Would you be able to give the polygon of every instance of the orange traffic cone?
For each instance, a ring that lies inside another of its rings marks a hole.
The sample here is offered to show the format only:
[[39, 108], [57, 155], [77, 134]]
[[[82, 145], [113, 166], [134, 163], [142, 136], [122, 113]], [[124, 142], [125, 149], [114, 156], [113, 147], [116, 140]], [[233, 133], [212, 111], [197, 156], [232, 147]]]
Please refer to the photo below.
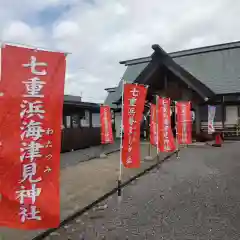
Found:
[[221, 147], [222, 145], [222, 139], [219, 133], [217, 135], [216, 133], [215, 139], [215, 143], [212, 144], [212, 146], [217, 147]]

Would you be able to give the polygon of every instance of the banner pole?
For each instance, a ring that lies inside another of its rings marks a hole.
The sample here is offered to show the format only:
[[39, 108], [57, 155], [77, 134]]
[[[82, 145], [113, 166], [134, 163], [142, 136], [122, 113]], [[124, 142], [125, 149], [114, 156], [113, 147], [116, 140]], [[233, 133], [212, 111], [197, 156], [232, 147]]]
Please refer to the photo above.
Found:
[[121, 114], [122, 112], [121, 120], [120, 137], [121, 137], [120, 140], [120, 151], [119, 168], [118, 185], [118, 201], [120, 202], [122, 198], [122, 191], [121, 187], [122, 181], [122, 159], [123, 143], [123, 132], [124, 132], [123, 128], [124, 126], [123, 121], [124, 117], [123, 119], [124, 111], [124, 90], [125, 82], [123, 78], [122, 87], [122, 99]]
[[[150, 131], [151, 127], [151, 103], [149, 106], [149, 110], [146, 114], [145, 119], [145, 126], [147, 127], [146, 130], [146, 141], [148, 141], [147, 146], [148, 152], [147, 156], [145, 156], [144, 160], [153, 160], [151, 148], [151, 129]], [[146, 106], [148, 107], [147, 103]], [[149, 122], [148, 120], [149, 118]]]
[[157, 138], [157, 145], [156, 143], [157, 147], [157, 158], [158, 164], [160, 160], [159, 159], [159, 121], [158, 117], [159, 107], [159, 98], [157, 94], [156, 96], [156, 129], [157, 135], [156, 140]]
[[[149, 129], [148, 134], [149, 147], [148, 151], [148, 155], [151, 156], [151, 149], [150, 136], [151, 133], [150, 132], [151, 124], [149, 120], [148, 129]], [[150, 112], [149, 119], [151, 119], [150, 116], [151, 118], [151, 114]]]
[[102, 153], [105, 154], [104, 149], [105, 151], [104, 145], [106, 144], [102, 144]]
[[179, 151], [178, 135], [177, 124], [177, 104], [176, 103], [178, 102], [174, 101], [174, 108], [175, 120], [175, 124], [176, 138], [176, 151], [177, 149], [176, 154], [177, 159], [179, 159], [180, 158]]

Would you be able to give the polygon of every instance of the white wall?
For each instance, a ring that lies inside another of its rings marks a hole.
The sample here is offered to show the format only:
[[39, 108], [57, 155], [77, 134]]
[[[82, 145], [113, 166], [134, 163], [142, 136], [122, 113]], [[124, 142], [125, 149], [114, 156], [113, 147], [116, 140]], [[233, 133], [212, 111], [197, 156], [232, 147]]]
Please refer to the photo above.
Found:
[[238, 122], [238, 106], [226, 106], [226, 119], [225, 124], [228, 125], [228, 124], [230, 125], [237, 124]]
[[[226, 118], [224, 123], [225, 125], [225, 127], [230, 127], [238, 123], [238, 106], [236, 105], [234, 106], [226, 106], [225, 112], [226, 114]], [[222, 129], [222, 121], [220, 121], [220, 114], [218, 114], [218, 118], [215, 117], [214, 123], [214, 127], [217, 129]], [[206, 116], [202, 122], [201, 120], [201, 128], [203, 129], [207, 129], [207, 121], [205, 120]], [[220, 107], [219, 108], [220, 110]]]

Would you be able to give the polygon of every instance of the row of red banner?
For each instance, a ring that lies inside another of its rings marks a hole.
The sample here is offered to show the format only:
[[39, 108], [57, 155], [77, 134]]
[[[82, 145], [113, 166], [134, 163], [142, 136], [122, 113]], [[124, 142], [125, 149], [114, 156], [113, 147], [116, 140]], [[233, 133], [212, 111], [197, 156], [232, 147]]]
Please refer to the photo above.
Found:
[[[0, 206], [0, 225], [17, 228], [30, 229], [54, 228], [58, 226], [60, 221], [59, 180], [62, 113], [66, 62], [66, 54], [5, 45], [1, 49], [1, 74], [0, 89], [3, 93], [0, 97], [0, 117], [1, 121], [0, 144], [0, 193], [1, 197]], [[128, 168], [138, 168], [140, 164], [140, 130], [147, 90], [144, 85], [124, 84], [124, 96], [123, 123], [124, 129], [121, 160], [124, 166]], [[159, 148], [159, 151], [169, 152], [175, 150], [175, 143], [171, 128], [170, 105], [170, 99], [164, 98], [158, 98], [157, 106], [151, 105], [151, 143]], [[191, 140], [191, 126], [190, 103], [181, 102], [176, 104], [178, 120], [177, 133], [179, 144], [188, 144]], [[100, 116], [102, 129], [101, 134], [102, 144], [113, 143], [111, 111], [109, 106], [102, 106]]]
[[[121, 158], [123, 165], [127, 168], [136, 168], [140, 167], [140, 124], [142, 120], [147, 89], [145, 86], [133, 84], [124, 84], [123, 118], [124, 134], [123, 134]], [[155, 146], [156, 146], [159, 152], [172, 152], [176, 150], [176, 142], [173, 135], [173, 131], [171, 121], [171, 102], [170, 98], [165, 98], [157, 97], [157, 105], [151, 104], [150, 111], [150, 143]], [[191, 108], [191, 102], [176, 102], [175, 107], [176, 120], [177, 142], [179, 144], [190, 144], [192, 141], [192, 131]], [[101, 111], [102, 140], [102, 144], [111, 143], [113, 142], [111, 123], [110, 110], [109, 106], [102, 106]]]
[[[158, 148], [159, 152], [173, 152], [176, 148], [175, 143], [171, 126], [171, 113], [170, 98], [163, 98], [157, 97], [157, 107], [155, 104], [151, 104], [150, 113], [150, 143]], [[176, 130], [177, 134], [176, 135], [178, 144], [192, 144], [192, 130], [191, 107], [191, 102], [176, 102], [175, 107], [175, 112], [177, 120], [176, 121]]]

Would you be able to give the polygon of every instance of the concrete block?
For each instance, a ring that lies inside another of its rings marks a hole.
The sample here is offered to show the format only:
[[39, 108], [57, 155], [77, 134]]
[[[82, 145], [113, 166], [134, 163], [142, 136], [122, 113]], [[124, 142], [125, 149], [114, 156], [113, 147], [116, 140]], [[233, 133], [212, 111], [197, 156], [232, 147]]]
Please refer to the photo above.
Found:
[[153, 159], [153, 157], [151, 156], [145, 156], [144, 161], [152, 161]]
[[101, 159], [103, 159], [107, 158], [107, 155], [105, 153], [101, 153], [100, 156]]

